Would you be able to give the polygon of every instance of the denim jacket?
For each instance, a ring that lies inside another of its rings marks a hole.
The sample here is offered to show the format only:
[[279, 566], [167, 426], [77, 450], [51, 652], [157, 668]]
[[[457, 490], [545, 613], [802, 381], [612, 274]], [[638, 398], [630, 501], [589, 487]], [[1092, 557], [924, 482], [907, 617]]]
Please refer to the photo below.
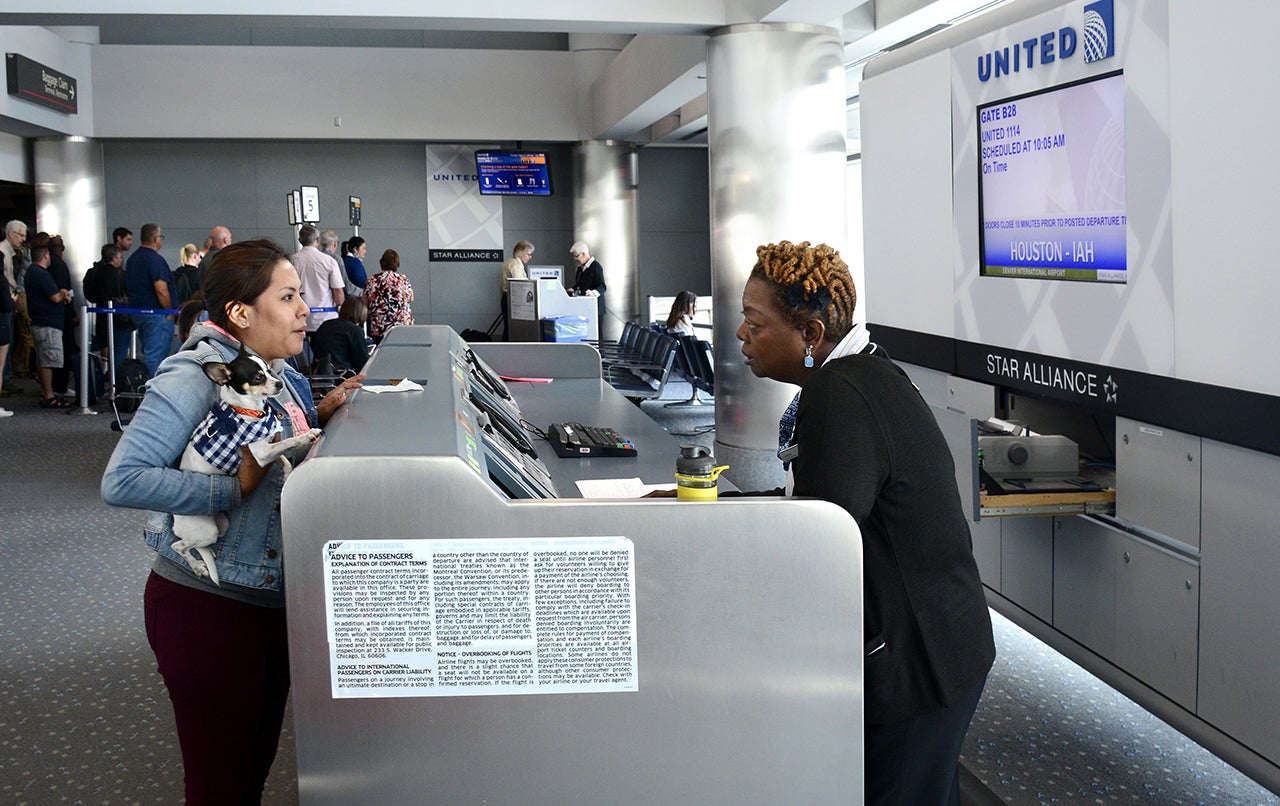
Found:
[[[173, 513], [190, 515], [226, 513], [229, 523], [226, 533], [212, 546], [224, 596], [265, 603], [283, 590], [282, 542], [279, 499], [284, 481], [281, 465], [274, 464], [252, 494], [242, 501], [238, 480], [234, 476], [212, 475], [175, 469], [193, 431], [218, 400], [218, 388], [206, 376], [201, 366], [208, 361], [230, 361], [239, 350], [239, 342], [212, 323], [197, 323], [180, 352], [164, 360], [148, 386], [140, 407], [113, 452], [101, 484], [102, 499], [110, 505], [148, 510], [144, 533], [147, 544], [169, 563], [156, 565], [162, 576], [216, 591], [211, 582], [198, 580], [183, 557], [171, 549]], [[282, 440], [316, 424], [317, 417], [307, 381], [291, 367], [278, 359], [272, 366], [273, 373], [287, 381], [282, 391], [268, 402], [283, 425]], [[287, 457], [295, 465], [306, 457], [307, 448], [297, 449]], [[239, 595], [228, 585], [248, 589]]]

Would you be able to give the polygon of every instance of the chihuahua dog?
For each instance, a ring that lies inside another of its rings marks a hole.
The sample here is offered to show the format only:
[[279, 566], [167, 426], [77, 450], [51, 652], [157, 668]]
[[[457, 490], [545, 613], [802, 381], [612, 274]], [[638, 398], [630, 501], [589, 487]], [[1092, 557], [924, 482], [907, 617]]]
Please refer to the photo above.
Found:
[[[204, 372], [219, 388], [219, 401], [195, 430], [180, 459], [178, 469], [213, 474], [236, 475], [241, 459], [241, 446], [246, 445], [259, 466], [266, 467], [274, 461], [281, 461], [286, 476], [292, 467], [284, 454], [294, 448], [314, 443], [323, 431], [315, 428], [285, 440], [271, 441], [282, 429], [278, 419], [265, 402], [283, 389], [283, 382], [272, 376], [264, 360], [248, 354], [242, 345], [238, 354], [231, 362], [208, 362], [203, 365]], [[170, 546], [184, 557], [198, 576], [210, 578], [216, 586], [220, 583], [211, 547], [227, 529], [226, 516], [220, 515], [174, 515], [173, 532], [179, 538]]]

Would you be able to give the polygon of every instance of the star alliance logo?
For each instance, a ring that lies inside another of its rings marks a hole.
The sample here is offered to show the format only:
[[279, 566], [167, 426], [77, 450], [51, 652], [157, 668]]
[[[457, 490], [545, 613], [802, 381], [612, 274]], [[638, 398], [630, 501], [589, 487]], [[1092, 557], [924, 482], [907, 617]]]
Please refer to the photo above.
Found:
[[1118, 386], [1111, 376], [1108, 376], [1103, 386], [1106, 401], [1109, 405], [1117, 403], [1118, 397]]
[[1113, 0], [1099, 0], [1084, 6], [1084, 30], [1083, 34], [1084, 50], [1084, 62], [1089, 63], [1102, 60], [1113, 56], [1115, 52], [1114, 31], [1114, 15]]

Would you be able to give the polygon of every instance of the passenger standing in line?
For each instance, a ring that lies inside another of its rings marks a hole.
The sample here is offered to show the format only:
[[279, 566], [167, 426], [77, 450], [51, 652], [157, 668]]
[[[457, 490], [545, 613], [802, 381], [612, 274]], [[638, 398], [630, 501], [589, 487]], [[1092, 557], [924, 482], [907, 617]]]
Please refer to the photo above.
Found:
[[365, 298], [368, 308], [368, 334], [375, 344], [380, 343], [388, 330], [399, 324], [413, 324], [411, 303], [414, 299], [413, 289], [408, 279], [400, 271], [400, 258], [395, 250], [387, 249], [380, 259], [381, 271], [369, 279], [365, 291]]
[[[79, 320], [74, 304], [65, 304], [63, 308], [64, 319], [62, 331], [63, 351], [63, 366], [53, 368], [53, 389], [57, 395], [69, 394], [72, 379], [77, 377], [76, 373], [78, 352], [76, 329]], [[50, 257], [49, 271], [60, 289], [65, 289], [74, 298], [70, 269], [64, 260], [65, 242], [61, 235], [55, 234], [48, 238]]]
[[[285, 570], [279, 508], [284, 473], [279, 463], [260, 468], [245, 446], [231, 475], [210, 475], [177, 469], [178, 457], [219, 398], [218, 387], [204, 374], [204, 362], [232, 360], [241, 348], [265, 361], [284, 387], [265, 404], [287, 438], [317, 425], [323, 427], [364, 376], [348, 379], [314, 405], [307, 381], [285, 363], [302, 350], [308, 307], [299, 294], [299, 276], [278, 245], [262, 240], [232, 244], [220, 250], [207, 268], [204, 287], [210, 321], [196, 323], [182, 349], [162, 365], [110, 459], [101, 483], [102, 498], [110, 505], [147, 510], [144, 537], [156, 555], [143, 597], [146, 635], [172, 702], [182, 756], [187, 804], [258, 804], [277, 751], [290, 685], [283, 579]], [[174, 513], [196, 515], [225, 513], [230, 527], [212, 547], [221, 586], [196, 575], [182, 556], [172, 550]], [[296, 464], [307, 457], [305, 446], [287, 457]]]
[[30, 329], [30, 318], [27, 310], [24, 278], [29, 255], [25, 248], [28, 232], [26, 224], [16, 219], [6, 223], [4, 240], [0, 244], [0, 251], [6, 259], [5, 276], [14, 299], [12, 319], [12, 345], [9, 358], [11, 374], [21, 377], [31, 377], [30, 357], [33, 345]]
[[361, 296], [367, 283], [368, 275], [363, 261], [367, 253], [367, 244], [364, 238], [357, 235], [349, 239], [344, 246], [343, 262], [348, 282], [347, 296]]
[[[124, 307], [128, 305], [126, 279], [123, 267], [123, 256], [119, 248], [112, 244], [105, 244], [101, 250], [102, 259], [86, 274], [85, 293], [94, 295], [92, 301], [97, 307], [106, 307], [109, 301], [116, 307]], [[113, 329], [114, 353], [111, 357], [113, 367], [117, 367], [128, 355], [135, 327], [132, 317], [127, 314], [109, 314], [102, 313], [97, 315], [95, 338], [93, 344], [93, 349], [105, 351], [108, 346], [108, 329]]]
[[[130, 307], [157, 310], [172, 310], [175, 301], [172, 272], [159, 251], [163, 244], [164, 236], [159, 225], [148, 222], [140, 229], [141, 245], [125, 264], [127, 303]], [[144, 362], [150, 377], [154, 377], [162, 360], [170, 354], [174, 333], [174, 316], [158, 313], [133, 315], [132, 319], [137, 329]]]
[[60, 288], [48, 270], [51, 255], [46, 243], [31, 247], [32, 260], [24, 277], [32, 333], [36, 351], [36, 374], [41, 392], [40, 405], [45, 408], [70, 408], [73, 402], [55, 395], [53, 388], [53, 370], [64, 366], [62, 335], [65, 304], [70, 301], [69, 289]]
[[[345, 298], [344, 283], [342, 272], [336, 259], [317, 248], [319, 233], [314, 225], [306, 224], [299, 229], [299, 240], [302, 248], [289, 258], [300, 276], [302, 297], [311, 308], [339, 308]], [[307, 333], [312, 335], [321, 323], [339, 316], [335, 311], [309, 313], [307, 323]]]
[[[7, 258], [0, 252], [0, 287], [0, 321], [0, 370], [5, 367], [12, 340], [13, 294], [3, 274], [7, 266]], [[4, 391], [4, 373], [0, 371], [0, 399], [10, 395]], [[11, 417], [13, 412], [0, 405], [0, 419]]]
[[113, 230], [113, 243], [120, 251], [122, 255], [127, 253], [134, 247], [134, 235], [131, 230], [125, 227], [118, 227]]
[[509, 281], [513, 279], [528, 279], [526, 266], [534, 254], [534, 246], [529, 240], [521, 240], [513, 247], [512, 258], [506, 261], [502, 267], [500, 306], [503, 324], [502, 335], [502, 341], [509, 341]]
[[180, 251], [180, 264], [173, 272], [176, 303], [179, 307], [192, 298], [199, 289], [199, 250], [192, 242], [184, 245]]
[[951, 454], [930, 409], [905, 373], [868, 337], [865, 326], [852, 320], [857, 296], [847, 266], [831, 246], [784, 242], [762, 246], [743, 293], [743, 322], [736, 333], [752, 374], [802, 387], [779, 423], [779, 455], [788, 471], [787, 494], [822, 499], [841, 506], [856, 520], [863, 535], [864, 653], [863, 666], [865, 803], [901, 806], [959, 805], [958, 755], [995, 656], [991, 623], [958, 493]]
[[[353, 284], [347, 274], [342, 252], [340, 248], [340, 240], [336, 230], [328, 229], [320, 233], [319, 247], [322, 252], [332, 258], [338, 265], [343, 282], [344, 299], [352, 295]], [[336, 303], [336, 307], [340, 307], [342, 303]]]
[[212, 228], [208, 237], [208, 245], [198, 264], [197, 286], [202, 287], [204, 278], [208, 264], [219, 249], [223, 248], [232, 242], [232, 234], [227, 226], [219, 225]]

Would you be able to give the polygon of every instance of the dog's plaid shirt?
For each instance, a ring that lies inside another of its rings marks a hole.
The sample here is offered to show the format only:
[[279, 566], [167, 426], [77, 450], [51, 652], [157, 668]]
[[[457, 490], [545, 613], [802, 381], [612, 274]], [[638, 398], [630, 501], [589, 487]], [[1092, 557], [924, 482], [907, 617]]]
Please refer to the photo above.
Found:
[[274, 411], [267, 408], [263, 417], [253, 421], [241, 417], [226, 402], [220, 402], [211, 409], [209, 414], [193, 432], [191, 442], [201, 456], [213, 466], [228, 475], [237, 474], [241, 459], [240, 446], [264, 440], [283, 429]]

